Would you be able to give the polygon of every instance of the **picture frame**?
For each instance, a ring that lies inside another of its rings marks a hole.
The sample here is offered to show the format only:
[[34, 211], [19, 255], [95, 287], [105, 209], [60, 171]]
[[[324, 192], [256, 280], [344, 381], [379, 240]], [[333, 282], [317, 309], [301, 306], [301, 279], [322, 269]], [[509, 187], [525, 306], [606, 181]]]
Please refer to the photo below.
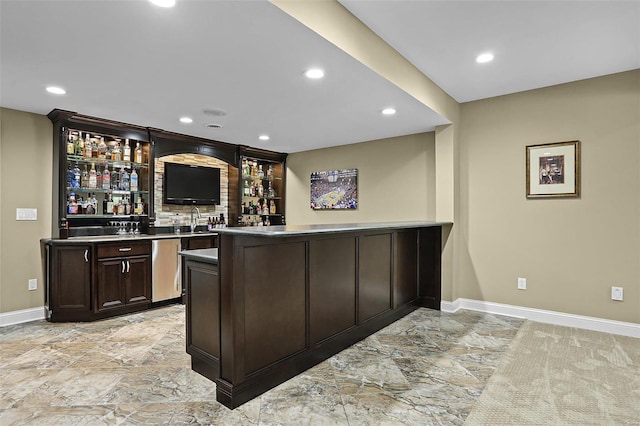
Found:
[[568, 141], [526, 146], [526, 198], [580, 197], [580, 140]]
[[357, 188], [358, 169], [353, 168], [352, 169], [330, 170], [326, 171], [312, 172], [310, 178], [310, 207], [314, 210], [356, 210], [358, 205]]

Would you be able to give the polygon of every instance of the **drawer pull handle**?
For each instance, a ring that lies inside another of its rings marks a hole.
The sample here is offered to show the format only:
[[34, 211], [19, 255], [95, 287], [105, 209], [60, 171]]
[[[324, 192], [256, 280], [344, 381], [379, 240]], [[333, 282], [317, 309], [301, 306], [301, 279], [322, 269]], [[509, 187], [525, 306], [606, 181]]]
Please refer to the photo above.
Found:
[[121, 261], [122, 270], [121, 273], [124, 274], [125, 272], [125, 261]]
[[84, 256], [85, 262], [88, 262], [88, 249], [86, 249], [84, 253]]
[[130, 269], [130, 263], [127, 259], [127, 267], [126, 272], [129, 273]]
[[127, 252], [132, 250], [132, 248], [131, 247], [127, 247], [125, 248], [119, 248], [119, 252]]

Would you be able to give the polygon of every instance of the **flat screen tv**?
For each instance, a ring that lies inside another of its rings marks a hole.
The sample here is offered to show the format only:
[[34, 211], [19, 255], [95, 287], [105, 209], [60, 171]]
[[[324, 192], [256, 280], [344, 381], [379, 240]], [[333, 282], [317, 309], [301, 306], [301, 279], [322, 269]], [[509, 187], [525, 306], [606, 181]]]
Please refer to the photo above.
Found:
[[220, 168], [187, 165], [167, 162], [164, 166], [163, 193], [163, 203], [168, 204], [193, 205], [215, 205], [220, 203]]

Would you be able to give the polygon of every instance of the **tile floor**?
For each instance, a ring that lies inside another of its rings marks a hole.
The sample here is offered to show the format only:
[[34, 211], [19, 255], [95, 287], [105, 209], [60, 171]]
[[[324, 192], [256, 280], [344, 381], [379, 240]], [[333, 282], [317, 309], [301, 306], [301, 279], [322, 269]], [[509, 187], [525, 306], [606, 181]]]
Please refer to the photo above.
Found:
[[53, 324], [42, 321], [0, 328], [0, 425], [74, 425], [135, 424], [310, 425], [458, 425], [463, 423], [521, 324], [522, 320], [464, 311], [452, 314], [422, 308], [355, 345], [234, 410], [230, 410], [215, 401], [215, 384], [190, 370], [190, 357], [185, 353], [184, 306], [175, 305], [140, 313], [92, 323]]

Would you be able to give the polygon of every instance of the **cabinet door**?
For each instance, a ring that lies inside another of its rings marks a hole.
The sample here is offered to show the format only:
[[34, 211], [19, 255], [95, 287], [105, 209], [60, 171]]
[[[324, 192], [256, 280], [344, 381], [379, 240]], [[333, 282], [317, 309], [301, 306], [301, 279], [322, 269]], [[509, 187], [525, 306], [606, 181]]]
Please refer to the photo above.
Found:
[[127, 305], [144, 303], [149, 303], [151, 299], [151, 283], [150, 279], [151, 265], [151, 261], [150, 256], [144, 256], [128, 257], [123, 260], [126, 264], [123, 283], [123, 288], [125, 296], [125, 302]]
[[53, 246], [51, 271], [50, 308], [54, 315], [61, 312], [90, 312], [91, 297], [91, 276], [90, 245], [82, 246]]
[[96, 311], [107, 310], [124, 306], [125, 302], [125, 297], [121, 281], [123, 276], [126, 271], [126, 262], [121, 258], [102, 259], [97, 262], [98, 273], [96, 286], [97, 294], [97, 298]]

